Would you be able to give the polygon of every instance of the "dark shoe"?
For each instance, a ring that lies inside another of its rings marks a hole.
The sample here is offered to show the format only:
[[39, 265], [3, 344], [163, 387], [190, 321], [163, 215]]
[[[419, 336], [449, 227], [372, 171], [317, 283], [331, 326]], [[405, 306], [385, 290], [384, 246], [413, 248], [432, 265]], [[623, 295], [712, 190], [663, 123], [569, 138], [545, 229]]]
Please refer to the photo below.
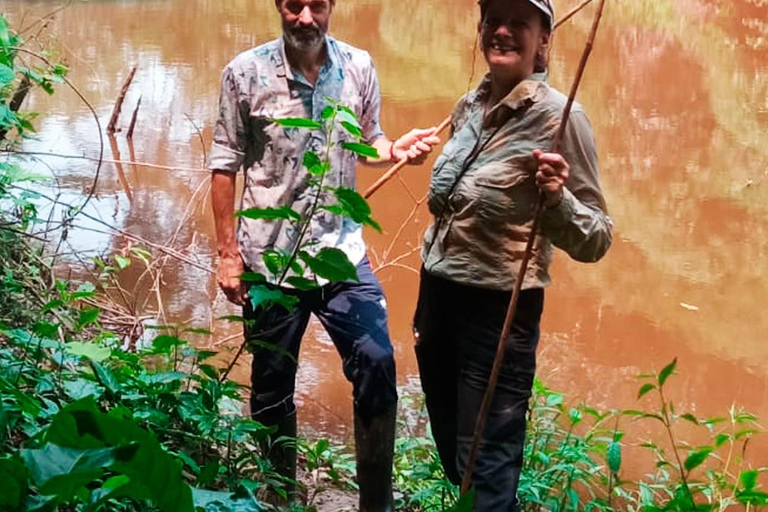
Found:
[[392, 483], [392, 472], [396, 417], [396, 407], [391, 410], [372, 418], [364, 418], [355, 410], [355, 441], [357, 465], [357, 479], [359, 486], [359, 512], [394, 512], [394, 505]]

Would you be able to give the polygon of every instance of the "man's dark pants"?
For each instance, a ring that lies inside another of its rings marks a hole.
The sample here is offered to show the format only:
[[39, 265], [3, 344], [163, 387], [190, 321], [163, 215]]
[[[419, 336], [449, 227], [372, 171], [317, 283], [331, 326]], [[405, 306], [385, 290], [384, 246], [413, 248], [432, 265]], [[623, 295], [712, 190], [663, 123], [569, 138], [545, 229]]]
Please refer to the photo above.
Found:
[[[468, 286], [433, 276], [422, 269], [418, 304], [414, 320], [415, 348], [432, 429], [442, 463], [448, 477], [456, 484], [460, 483], [472, 440], [478, 411], [485, 392], [511, 293]], [[540, 319], [543, 306], [543, 289], [522, 291], [505, 354], [505, 363], [502, 369], [473, 474], [476, 512], [505, 512], [516, 510], [515, 497], [522, 466], [527, 411], [535, 372]]]
[[[284, 293], [299, 297], [298, 305], [291, 311], [278, 306], [271, 307], [266, 312], [256, 311], [248, 304], [244, 309], [245, 320], [258, 319], [258, 323], [246, 328], [246, 337], [253, 353], [251, 409], [253, 418], [267, 425], [281, 425], [288, 418], [293, 418], [294, 431], [296, 407], [294, 401], [295, 380], [300, 344], [312, 313], [316, 316], [329, 334], [342, 358], [345, 377], [353, 384], [356, 437], [359, 477], [371, 458], [375, 471], [387, 473], [376, 478], [387, 480], [391, 464], [395, 412], [397, 400], [395, 365], [392, 347], [387, 328], [387, 316], [383, 291], [366, 258], [357, 267], [359, 282], [330, 283], [316, 290], [304, 291], [283, 289]], [[368, 493], [373, 501], [378, 502], [386, 498], [375, 495], [388, 492], [384, 490]], [[364, 485], [361, 481], [361, 499], [365, 498]], [[379, 439], [382, 435], [390, 439]], [[387, 469], [386, 460], [390, 461]]]

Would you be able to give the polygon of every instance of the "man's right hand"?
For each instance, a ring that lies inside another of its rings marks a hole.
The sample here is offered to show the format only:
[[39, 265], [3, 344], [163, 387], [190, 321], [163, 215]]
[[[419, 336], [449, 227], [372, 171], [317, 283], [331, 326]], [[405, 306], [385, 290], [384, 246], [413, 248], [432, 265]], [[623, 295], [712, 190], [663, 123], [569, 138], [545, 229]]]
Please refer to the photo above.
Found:
[[248, 297], [247, 288], [241, 280], [241, 276], [244, 271], [244, 266], [242, 258], [237, 252], [233, 254], [225, 255], [221, 255], [217, 272], [218, 284], [230, 302], [241, 306], [245, 305], [246, 301]]

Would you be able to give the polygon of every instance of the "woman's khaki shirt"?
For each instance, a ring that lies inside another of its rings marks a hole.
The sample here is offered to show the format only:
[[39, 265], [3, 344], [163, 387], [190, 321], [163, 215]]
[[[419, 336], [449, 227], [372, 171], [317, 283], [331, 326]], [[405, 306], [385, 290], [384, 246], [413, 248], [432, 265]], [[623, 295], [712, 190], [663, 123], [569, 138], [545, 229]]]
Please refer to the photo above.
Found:
[[[452, 117], [452, 135], [434, 165], [428, 197], [429, 209], [436, 219], [425, 234], [422, 256], [424, 267], [430, 274], [468, 285], [508, 291], [513, 287], [532, 225], [539, 193], [535, 183], [536, 161], [532, 155], [535, 149], [550, 150], [567, 101], [563, 94], [549, 86], [539, 74], [521, 83], [484, 117], [484, 99], [490, 91], [489, 77], [458, 102]], [[606, 252], [612, 241], [612, 221], [608, 216], [598, 177], [598, 162], [591, 126], [581, 106], [574, 103], [560, 151], [570, 166], [570, 176], [566, 183], [562, 201], [556, 206], [544, 210], [530, 263], [523, 282], [523, 289], [546, 287], [550, 283], [549, 268], [552, 258], [552, 245], [564, 250], [574, 259], [586, 262], [598, 261]]]

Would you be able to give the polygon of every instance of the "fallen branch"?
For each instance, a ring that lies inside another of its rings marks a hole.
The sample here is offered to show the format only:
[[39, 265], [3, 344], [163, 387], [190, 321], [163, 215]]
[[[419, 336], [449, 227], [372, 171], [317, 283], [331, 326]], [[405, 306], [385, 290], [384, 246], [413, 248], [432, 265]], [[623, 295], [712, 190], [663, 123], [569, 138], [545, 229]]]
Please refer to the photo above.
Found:
[[135, 126], [137, 121], [138, 112], [142, 101], [142, 97], [140, 96], [137, 102], [137, 104], [134, 110], [127, 135], [127, 139], [132, 139], [134, 131]]
[[123, 102], [132, 81], [137, 70], [137, 66], [134, 66], [127, 77], [121, 89], [116, 102], [109, 122], [107, 128], [107, 133], [111, 135], [115, 133], [116, 129], [116, 125], [121, 112]]

